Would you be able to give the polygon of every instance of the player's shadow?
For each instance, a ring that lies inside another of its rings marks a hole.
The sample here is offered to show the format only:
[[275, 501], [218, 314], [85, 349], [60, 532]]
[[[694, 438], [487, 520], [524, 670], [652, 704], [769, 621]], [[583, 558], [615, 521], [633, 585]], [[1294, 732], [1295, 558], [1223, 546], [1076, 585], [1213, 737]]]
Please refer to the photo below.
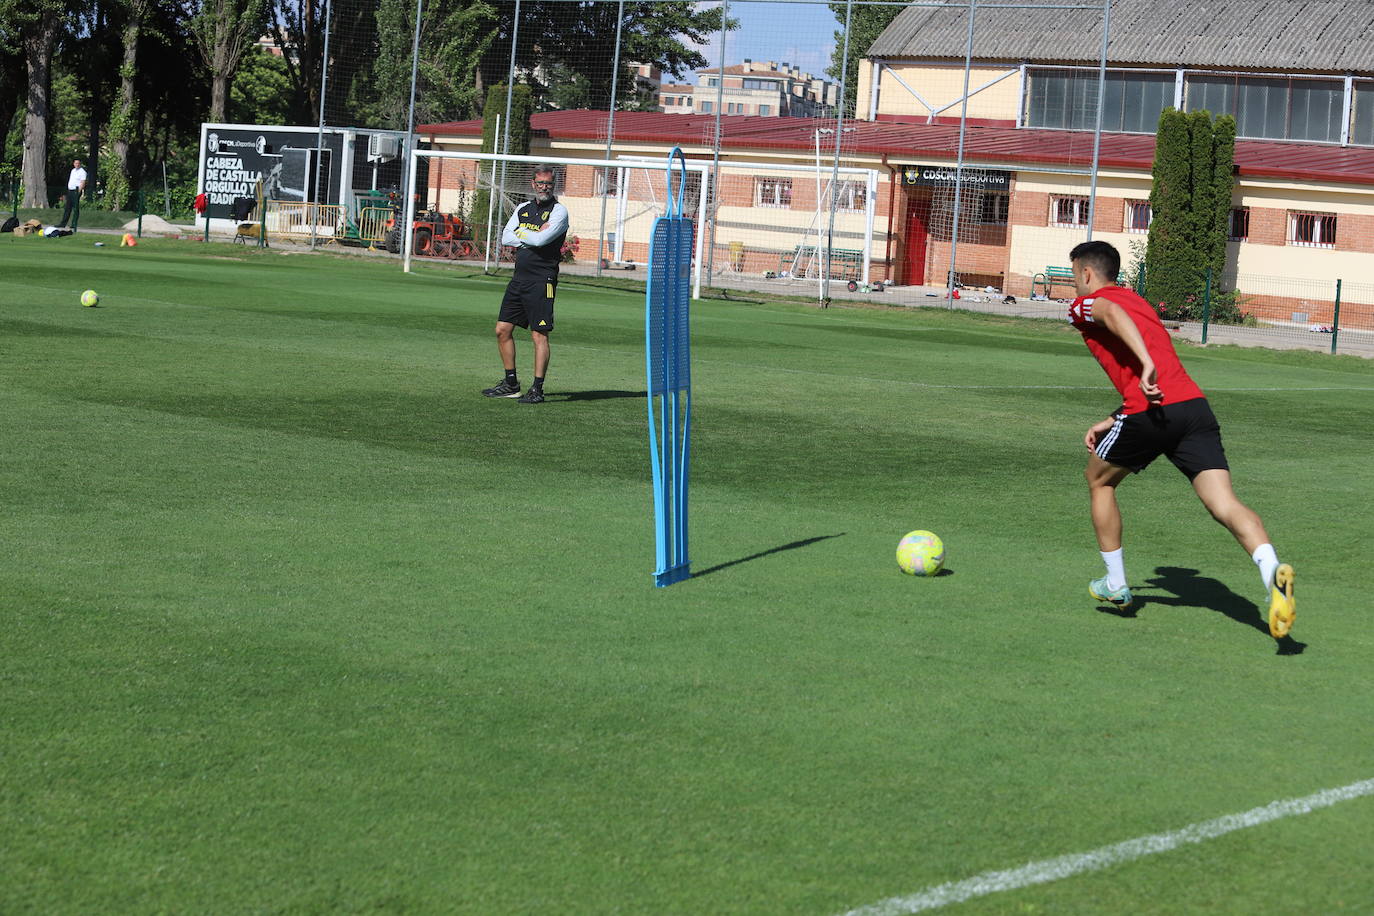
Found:
[[627, 398], [646, 398], [646, 392], [642, 390], [638, 391], [620, 390], [590, 390], [564, 393], [549, 397], [548, 400], [568, 402], [575, 401], [591, 401]]
[[802, 548], [829, 539], [842, 536], [846, 533], [842, 532], [837, 534], [817, 536], [795, 541], [765, 550], [748, 556], [733, 560], [691, 573], [694, 579], [738, 565], [782, 552]]
[[[1260, 607], [1250, 600], [1234, 592], [1217, 580], [1199, 575], [1199, 570], [1181, 567], [1162, 566], [1155, 569], [1156, 577], [1146, 580], [1146, 588], [1172, 593], [1168, 595], [1140, 595], [1138, 605], [1154, 604], [1179, 607], [1201, 607], [1222, 614], [1236, 622], [1260, 631], [1267, 638], [1271, 638], [1266, 620], [1262, 616]], [[1289, 636], [1277, 640], [1277, 655], [1300, 655], [1307, 646]], [[1135, 609], [1124, 611], [1112, 608], [1108, 612], [1127, 617], [1135, 616]]]

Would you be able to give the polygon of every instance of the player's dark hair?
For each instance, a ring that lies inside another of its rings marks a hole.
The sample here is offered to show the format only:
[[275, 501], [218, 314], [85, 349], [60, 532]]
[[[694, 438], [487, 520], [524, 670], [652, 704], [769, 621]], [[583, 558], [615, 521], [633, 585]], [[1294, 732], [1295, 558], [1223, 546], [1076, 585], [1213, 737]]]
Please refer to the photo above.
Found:
[[1070, 251], [1070, 261], [1080, 261], [1093, 269], [1106, 280], [1114, 283], [1120, 271], [1121, 261], [1120, 254], [1111, 244], [1101, 241], [1088, 241], [1077, 245]]

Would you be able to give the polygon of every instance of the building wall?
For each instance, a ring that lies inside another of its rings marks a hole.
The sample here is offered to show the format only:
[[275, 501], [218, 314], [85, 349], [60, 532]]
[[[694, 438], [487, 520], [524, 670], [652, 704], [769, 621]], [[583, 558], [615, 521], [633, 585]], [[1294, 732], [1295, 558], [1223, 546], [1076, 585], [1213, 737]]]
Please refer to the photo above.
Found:
[[[930, 111], [898, 81], [898, 77], [936, 109], [958, 102], [963, 96], [964, 74], [962, 65], [941, 66], [895, 62], [884, 68], [879, 84], [878, 114], [911, 117], [925, 117]], [[1020, 77], [1019, 72], [969, 97], [969, 118], [1016, 121], [1020, 102]], [[856, 97], [859, 119], [868, 119], [872, 80], [872, 61], [860, 61]], [[995, 65], [971, 68], [969, 78], [970, 91], [1017, 68], [1013, 65]], [[962, 105], [956, 105], [942, 113], [942, 117], [959, 117]]]

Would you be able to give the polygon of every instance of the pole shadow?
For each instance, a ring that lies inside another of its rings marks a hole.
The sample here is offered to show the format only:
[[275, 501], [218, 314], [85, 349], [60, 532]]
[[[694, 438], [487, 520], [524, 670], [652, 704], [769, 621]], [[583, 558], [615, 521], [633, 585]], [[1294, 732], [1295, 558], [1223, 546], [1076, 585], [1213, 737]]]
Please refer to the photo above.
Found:
[[615, 390], [590, 390], [571, 392], [547, 398], [552, 402], [592, 401], [627, 398], [642, 398], [646, 397], [647, 392], [643, 391]]
[[[1234, 592], [1218, 580], [1200, 575], [1198, 570], [1184, 567], [1161, 566], [1156, 568], [1154, 577], [1146, 580], [1146, 588], [1167, 591], [1170, 595], [1143, 595], [1138, 598], [1138, 605], [1154, 604], [1177, 607], [1199, 607], [1219, 613], [1241, 624], [1257, 630], [1267, 639], [1272, 639], [1266, 619], [1262, 615], [1262, 609], [1254, 602]], [[1305, 651], [1306, 645], [1288, 636], [1276, 640], [1278, 655], [1297, 655]], [[1103, 608], [1104, 611], [1124, 617], [1136, 617], [1136, 609]]]
[[691, 578], [696, 579], [706, 575], [748, 562], [782, 552], [802, 548], [826, 540], [842, 536], [846, 533], [842, 532], [837, 534], [816, 536], [792, 542], [768, 549], [751, 555], [716, 565], [699, 571], [694, 571]]

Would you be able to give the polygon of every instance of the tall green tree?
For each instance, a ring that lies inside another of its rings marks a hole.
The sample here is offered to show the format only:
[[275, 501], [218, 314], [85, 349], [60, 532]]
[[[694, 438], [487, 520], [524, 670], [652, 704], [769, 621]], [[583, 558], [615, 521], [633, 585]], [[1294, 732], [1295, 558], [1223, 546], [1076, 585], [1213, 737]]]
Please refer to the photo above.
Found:
[[262, 48], [253, 48], [243, 56], [231, 86], [229, 102], [229, 117], [231, 122], [270, 125], [284, 125], [289, 123], [290, 86], [286, 65], [282, 58]]
[[1157, 137], [1150, 201], [1154, 217], [1148, 233], [1146, 294], [1173, 316], [1194, 317], [1202, 299], [1209, 269], [1215, 284], [1219, 282], [1225, 265], [1227, 224], [1234, 185], [1233, 169], [1235, 124], [1230, 115], [1215, 119], [1206, 111], [1185, 114], [1169, 107], [1161, 113]]
[[[531, 88], [524, 85], [515, 85], [511, 92], [511, 111], [509, 121], [505, 121], [506, 85], [497, 83], [489, 88], [485, 105], [481, 152], [485, 153], [502, 152], [511, 155], [529, 155], [532, 132], [531, 121], [535, 106]], [[500, 163], [484, 162], [479, 167], [478, 187], [472, 198], [468, 219], [484, 239], [489, 210], [492, 206], [493, 235], [499, 234], [500, 226], [504, 221], [503, 202], [499, 195], [493, 208], [490, 188], [500, 182]], [[502, 140], [508, 134], [508, 143], [503, 145]], [[507, 191], [519, 190], [510, 188], [507, 180]]]
[[211, 77], [211, 97], [209, 120], [217, 122], [225, 121], [227, 112], [229, 84], [243, 54], [258, 39], [266, 25], [270, 9], [269, 0], [188, 0], [193, 13], [190, 20], [190, 29], [201, 58]]
[[[835, 44], [827, 74], [838, 81], [844, 73], [846, 78], [843, 88], [842, 104], [847, 115], [854, 116], [856, 112], [857, 90], [860, 61], [868, 56], [869, 49], [882, 33], [905, 7], [900, 5], [854, 5], [850, 21], [848, 65], [845, 69], [845, 37], [842, 31], [835, 31], [834, 36]], [[830, 7], [842, 27], [846, 17], [846, 3], [831, 3]]]

